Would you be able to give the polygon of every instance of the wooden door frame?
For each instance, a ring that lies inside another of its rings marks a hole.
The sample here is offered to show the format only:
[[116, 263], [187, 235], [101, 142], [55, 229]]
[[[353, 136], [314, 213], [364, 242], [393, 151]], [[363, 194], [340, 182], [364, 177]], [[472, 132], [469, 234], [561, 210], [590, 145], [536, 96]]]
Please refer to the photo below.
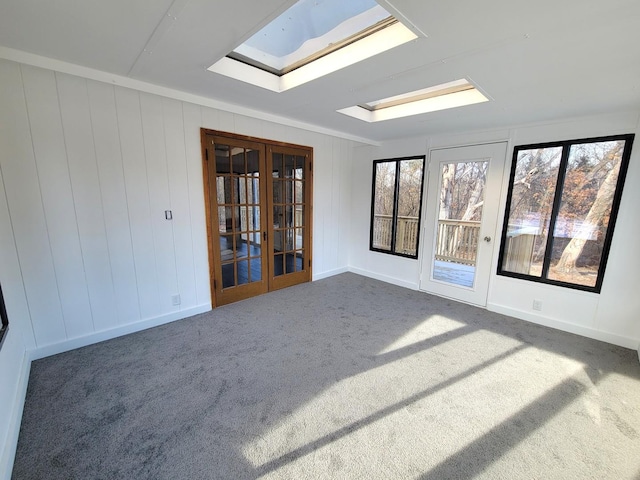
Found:
[[[204, 128], [201, 128], [201, 150], [203, 170], [203, 182], [208, 251], [211, 303], [213, 308], [217, 307], [217, 302], [214, 282], [218, 281], [215, 274], [215, 258], [210, 191], [211, 186], [209, 179], [210, 172], [208, 154], [208, 148], [206, 140], [208, 136], [222, 137], [231, 140], [253, 142], [264, 144], [267, 165], [271, 165], [271, 160], [268, 155], [270, 148], [281, 148], [303, 150], [309, 155], [309, 176], [307, 184], [309, 202], [308, 211], [308, 244], [306, 248], [308, 257], [308, 277], [307, 281], [311, 281], [312, 277], [313, 254], [312, 250], [313, 238], [313, 148], [308, 146], [237, 134]], [[271, 257], [271, 238], [268, 234], [267, 245], [268, 253]], [[270, 223], [273, 212], [267, 211], [266, 220]], [[263, 273], [271, 275], [270, 271]], [[263, 213], [261, 210], [261, 218]]]

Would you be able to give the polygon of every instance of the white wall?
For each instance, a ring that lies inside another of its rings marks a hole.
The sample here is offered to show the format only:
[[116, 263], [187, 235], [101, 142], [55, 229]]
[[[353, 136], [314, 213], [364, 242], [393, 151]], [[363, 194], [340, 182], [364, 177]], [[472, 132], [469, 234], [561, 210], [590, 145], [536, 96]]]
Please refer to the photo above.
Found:
[[[350, 163], [355, 142], [98, 81], [0, 59], [0, 273], [11, 324], [0, 355], [0, 405], [10, 405], [11, 416], [0, 418], [0, 440], [16, 438], [30, 360], [189, 316], [211, 308], [200, 138], [200, 127], [311, 146], [314, 150], [313, 274], [315, 279], [347, 270], [349, 230]], [[13, 454], [4, 448], [0, 476]], [[173, 307], [171, 297], [179, 293], [182, 304]], [[173, 221], [165, 221], [164, 210], [173, 210]]]
[[416, 260], [377, 252], [369, 251], [372, 184], [372, 176], [373, 172], [372, 161], [377, 159], [396, 158], [419, 155], [426, 155], [427, 147], [427, 138], [413, 138], [384, 144], [380, 147], [364, 146], [357, 148], [354, 157], [351, 176], [353, 180], [351, 192], [352, 216], [352, 225], [349, 258], [349, 270], [363, 275], [417, 290], [420, 270], [420, 263]]
[[[488, 309], [523, 319], [635, 349], [640, 342], [640, 275], [640, 250], [637, 246], [640, 233], [640, 218], [637, 213], [637, 207], [640, 203], [640, 189], [636, 188], [640, 181], [640, 144], [639, 113], [635, 112], [566, 120], [537, 125], [518, 126], [500, 131], [465, 133], [448, 136], [412, 138], [389, 142], [380, 147], [357, 148], [352, 171], [352, 226], [349, 270], [415, 289], [418, 288], [423, 251], [417, 261], [368, 251], [369, 242], [372, 159], [427, 154], [430, 147], [463, 145], [508, 139], [510, 146], [507, 156], [507, 166], [510, 164], [514, 145], [600, 136], [622, 133], [636, 133], [637, 138], [634, 146], [601, 294], [596, 294], [509, 278], [496, 275], [499, 242], [494, 242], [494, 257], [487, 304]], [[507, 192], [509, 168], [503, 172], [503, 179], [499, 231], [501, 231]], [[543, 301], [542, 312], [534, 312], [532, 308], [534, 299]]]
[[[30, 363], [27, 356], [24, 331], [28, 329], [30, 316], [23, 285], [13, 232], [11, 226], [5, 192], [0, 171], [0, 242], [0, 278], [7, 308], [13, 315], [0, 352], [0, 444], [3, 448], [0, 452], [0, 478], [9, 478], [19, 430], [21, 413], [23, 408]], [[0, 99], [0, 109], [3, 110], [5, 106]], [[2, 76], [0, 72], [0, 84], [2, 84]]]

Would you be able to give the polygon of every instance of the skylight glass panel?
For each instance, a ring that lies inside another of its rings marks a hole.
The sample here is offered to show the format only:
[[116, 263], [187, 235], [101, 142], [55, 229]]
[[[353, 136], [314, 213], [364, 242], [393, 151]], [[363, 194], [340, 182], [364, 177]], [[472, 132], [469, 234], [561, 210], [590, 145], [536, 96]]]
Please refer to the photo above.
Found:
[[301, 0], [259, 31], [228, 55], [232, 59], [244, 62], [277, 75], [283, 75], [320, 57], [358, 40], [397, 21], [387, 11], [373, 0]]

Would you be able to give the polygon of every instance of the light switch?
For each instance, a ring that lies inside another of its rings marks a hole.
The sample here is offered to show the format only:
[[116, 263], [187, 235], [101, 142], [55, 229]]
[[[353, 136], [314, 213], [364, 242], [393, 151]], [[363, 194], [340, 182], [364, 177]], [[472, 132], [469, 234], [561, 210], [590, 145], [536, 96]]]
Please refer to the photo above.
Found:
[[165, 210], [165, 219], [168, 220], [172, 220], [172, 211], [170, 210]]

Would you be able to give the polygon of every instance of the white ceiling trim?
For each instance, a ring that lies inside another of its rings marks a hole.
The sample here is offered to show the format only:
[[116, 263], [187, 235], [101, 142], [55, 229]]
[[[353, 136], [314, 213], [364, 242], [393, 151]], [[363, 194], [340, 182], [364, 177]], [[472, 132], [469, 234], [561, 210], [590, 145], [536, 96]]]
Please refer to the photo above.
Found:
[[367, 138], [357, 136], [284, 117], [202, 96], [191, 94], [185, 92], [98, 70], [22, 51], [0, 46], [0, 58], [32, 66], [38, 67], [115, 85], [190, 103], [250, 117], [312, 132], [336, 137], [374, 146], [381, 146], [381, 142]]

